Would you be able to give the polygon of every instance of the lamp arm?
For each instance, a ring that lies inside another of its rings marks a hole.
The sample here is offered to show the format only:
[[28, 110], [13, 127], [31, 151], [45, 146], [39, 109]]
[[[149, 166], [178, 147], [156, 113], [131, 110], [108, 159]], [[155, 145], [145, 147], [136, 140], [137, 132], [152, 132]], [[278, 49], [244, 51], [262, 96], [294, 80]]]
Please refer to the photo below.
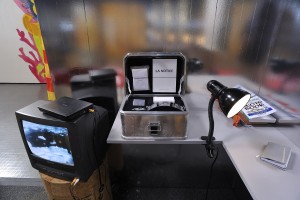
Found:
[[209, 130], [208, 135], [206, 141], [208, 146], [209, 145], [212, 143], [213, 134], [214, 130], [214, 126], [213, 111], [213, 105], [216, 99], [216, 96], [218, 95], [212, 95], [208, 105], [208, 110], [209, 126]]
[[205, 149], [206, 147], [207, 154], [209, 158], [213, 158], [214, 156], [214, 151], [215, 147], [212, 141], [214, 139], [213, 137], [214, 127], [213, 110], [213, 105], [215, 101], [217, 96], [218, 96], [217, 94], [213, 94], [210, 99], [208, 106], [208, 111], [209, 125], [209, 129], [208, 136], [202, 136], [201, 139], [206, 140]]

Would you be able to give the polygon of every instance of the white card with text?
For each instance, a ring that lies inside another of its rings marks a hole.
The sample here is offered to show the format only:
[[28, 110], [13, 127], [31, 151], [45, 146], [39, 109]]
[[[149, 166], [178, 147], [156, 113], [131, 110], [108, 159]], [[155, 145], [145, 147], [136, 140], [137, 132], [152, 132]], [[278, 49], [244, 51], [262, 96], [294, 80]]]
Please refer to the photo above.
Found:
[[153, 92], [157, 92], [166, 93], [176, 92], [176, 85], [177, 65], [177, 59], [153, 59], [153, 72], [152, 70], [153, 78]]

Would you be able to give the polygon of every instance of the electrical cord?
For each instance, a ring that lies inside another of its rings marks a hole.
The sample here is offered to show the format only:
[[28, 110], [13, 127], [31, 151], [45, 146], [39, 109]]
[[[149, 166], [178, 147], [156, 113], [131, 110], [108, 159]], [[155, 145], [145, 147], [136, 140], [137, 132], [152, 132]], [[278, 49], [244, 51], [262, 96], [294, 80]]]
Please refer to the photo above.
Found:
[[70, 184], [70, 188], [69, 188], [71, 195], [73, 199], [73, 200], [77, 200], [81, 198], [79, 198], [74, 195], [74, 189], [76, 185], [79, 181], [79, 178], [74, 178], [72, 182]]
[[[102, 162], [101, 167], [103, 163], [103, 166], [105, 171], [104, 176], [104, 183], [107, 183], [108, 181], [109, 176], [107, 176], [108, 172], [107, 174], [108, 168], [107, 164], [104, 160], [104, 162]], [[105, 191], [106, 189], [108, 196], [109, 194], [109, 198], [110, 200], [114, 199], [112, 197], [112, 192], [108, 190], [108, 187], [104, 187]], [[101, 118], [99, 112], [98, 113], [97, 109], [95, 113], [97, 114], [99, 120]]]
[[218, 157], [218, 153], [219, 153], [218, 147], [215, 147], [216, 151], [216, 154], [214, 159], [210, 167], [209, 178], [206, 190], [205, 200], [207, 200], [208, 196], [208, 193], [211, 181], [213, 171], [213, 167]]
[[95, 145], [95, 140], [97, 129], [97, 118], [96, 114], [97, 112], [95, 108], [93, 109], [89, 109], [89, 112], [93, 113], [93, 131], [94, 129], [93, 136], [93, 153], [95, 158], [96, 164], [97, 169], [99, 177], [99, 200], [102, 200], [103, 199], [103, 195], [104, 185], [102, 182], [101, 173], [99, 167], [100, 164], [99, 164], [96, 152]]
[[[107, 180], [108, 176], [107, 175], [108, 167], [105, 161], [103, 162], [102, 163], [100, 167], [99, 165], [100, 169], [102, 166], [103, 165], [105, 173], [104, 174], [104, 183], [106, 183], [109, 181]], [[109, 199], [112, 200], [113, 198], [112, 199], [112, 195], [111, 191], [108, 190], [108, 187], [105, 187], [103, 183], [102, 185], [104, 186], [103, 190], [104, 189], [106, 190], [108, 195], [109, 195]], [[97, 115], [99, 120], [101, 118], [99, 112], [98, 113], [96, 109], [95, 112]], [[101, 169], [99, 172], [98, 170], [98, 173], [100, 173]], [[99, 171], [99, 168], [98, 169]]]

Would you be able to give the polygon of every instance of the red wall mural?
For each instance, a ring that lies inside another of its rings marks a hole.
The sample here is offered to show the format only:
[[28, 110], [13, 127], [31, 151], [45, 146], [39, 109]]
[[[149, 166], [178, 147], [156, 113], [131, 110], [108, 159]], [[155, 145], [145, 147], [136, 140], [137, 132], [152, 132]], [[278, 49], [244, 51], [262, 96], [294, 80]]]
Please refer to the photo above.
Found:
[[55, 95], [52, 80], [49, 69], [48, 62], [41, 32], [34, 0], [13, 0], [24, 13], [23, 18], [23, 24], [25, 28], [28, 32], [28, 37], [25, 32], [18, 29], [17, 30], [20, 40], [30, 47], [32, 50], [25, 54], [23, 47], [19, 48], [19, 53], [20, 51], [19, 57], [29, 64], [29, 68], [33, 75], [37, 78], [40, 83], [46, 83], [47, 87], [48, 99], [51, 100], [55, 100]]
[[41, 83], [46, 83], [45, 76], [45, 68], [43, 60], [44, 60], [42, 39], [41, 32], [37, 16], [34, 0], [14, 0], [18, 6], [24, 13], [23, 18], [23, 22], [24, 26], [27, 31], [27, 35], [23, 30], [17, 29], [17, 32], [20, 38], [20, 40], [30, 47], [31, 51], [27, 52], [24, 52], [24, 48], [22, 47], [19, 48], [19, 53], [20, 51], [19, 57], [23, 59], [28, 65], [29, 69], [32, 73], [37, 79]]

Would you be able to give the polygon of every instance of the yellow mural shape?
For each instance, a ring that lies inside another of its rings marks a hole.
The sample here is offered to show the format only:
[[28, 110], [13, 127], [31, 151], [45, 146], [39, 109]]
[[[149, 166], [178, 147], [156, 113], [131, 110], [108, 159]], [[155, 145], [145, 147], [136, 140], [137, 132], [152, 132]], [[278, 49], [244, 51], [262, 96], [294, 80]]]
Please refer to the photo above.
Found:
[[[32, 37], [34, 41], [36, 49], [43, 63], [39, 63], [36, 67], [35, 65], [37, 71], [41, 76], [46, 78], [48, 100], [54, 100], [56, 99], [55, 95], [51, 76], [46, 56], [45, 51], [45, 49], [43, 41], [40, 27], [39, 22], [38, 22], [34, 20], [32, 15], [25, 13], [23, 17], [23, 23], [25, 28]], [[30, 1], [33, 3], [33, 11], [37, 16], [37, 11], [33, 0]], [[43, 70], [45, 70], [45, 73], [42, 73]]]

